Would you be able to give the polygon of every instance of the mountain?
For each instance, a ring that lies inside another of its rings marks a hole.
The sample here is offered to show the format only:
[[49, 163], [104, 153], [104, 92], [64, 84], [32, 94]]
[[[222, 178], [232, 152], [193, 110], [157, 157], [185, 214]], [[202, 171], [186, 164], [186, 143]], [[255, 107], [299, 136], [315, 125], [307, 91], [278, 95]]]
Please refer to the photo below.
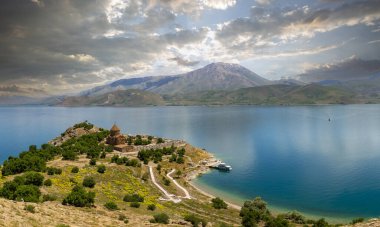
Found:
[[208, 91], [183, 95], [166, 96], [165, 98], [167, 102], [175, 105], [229, 105], [233, 104], [244, 105], [289, 105], [312, 104], [335, 104], [354, 103], [360, 101], [355, 99], [355, 93], [336, 87], [327, 87], [316, 84], [301, 85], [288, 85], [279, 84], [275, 85], [271, 85], [256, 87], [244, 88], [233, 91]]
[[106, 85], [97, 87], [80, 93], [83, 96], [94, 96], [118, 90], [138, 89], [160, 94], [189, 93], [210, 90], [233, 90], [246, 87], [262, 86], [270, 84], [271, 82], [261, 77], [244, 67], [237, 64], [219, 63], [212, 63], [202, 68], [186, 73], [177, 75], [167, 76], [147, 77], [127, 79], [122, 79]]
[[129, 90], [121, 90], [95, 96], [75, 96], [63, 98], [63, 100], [55, 104], [61, 106], [143, 106], [162, 105], [166, 104], [160, 95], [145, 91], [134, 89]]

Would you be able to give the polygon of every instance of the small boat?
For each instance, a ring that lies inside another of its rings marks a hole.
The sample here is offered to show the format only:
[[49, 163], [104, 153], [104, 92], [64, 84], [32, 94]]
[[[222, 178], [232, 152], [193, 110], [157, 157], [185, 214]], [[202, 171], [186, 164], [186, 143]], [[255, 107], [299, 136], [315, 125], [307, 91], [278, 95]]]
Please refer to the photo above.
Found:
[[221, 163], [215, 166], [215, 168], [219, 170], [225, 171], [229, 171], [233, 169], [232, 168], [230, 165], [226, 165], [226, 163]]

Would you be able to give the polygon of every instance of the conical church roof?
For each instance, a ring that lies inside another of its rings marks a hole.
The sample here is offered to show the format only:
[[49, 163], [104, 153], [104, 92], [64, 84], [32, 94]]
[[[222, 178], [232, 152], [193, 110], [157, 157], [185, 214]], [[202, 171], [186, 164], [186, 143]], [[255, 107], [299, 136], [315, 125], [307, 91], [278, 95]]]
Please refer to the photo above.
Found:
[[120, 128], [115, 124], [114, 124], [111, 129], [111, 131], [120, 131]]

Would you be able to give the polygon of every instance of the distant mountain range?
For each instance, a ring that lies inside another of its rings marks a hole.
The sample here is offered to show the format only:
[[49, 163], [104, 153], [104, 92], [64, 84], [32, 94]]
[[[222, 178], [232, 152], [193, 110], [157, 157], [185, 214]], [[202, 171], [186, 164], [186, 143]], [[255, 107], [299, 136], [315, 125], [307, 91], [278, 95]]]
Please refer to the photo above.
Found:
[[[164, 105], [218, 105], [241, 104], [283, 104], [287, 105], [298, 104], [322, 104], [353, 103], [380, 103], [380, 73], [367, 76], [356, 77], [357, 79], [350, 79], [342, 77], [330, 72], [331, 77], [319, 76], [324, 79], [310, 83], [293, 79], [286, 79], [271, 81], [261, 77], [255, 73], [238, 64], [212, 63], [202, 68], [183, 74], [167, 76], [155, 76], [117, 80], [111, 83], [84, 91], [75, 96], [66, 96], [50, 97], [43, 99], [36, 99], [25, 97], [15, 97], [11, 100], [0, 97], [0, 104], [6, 105], [17, 104], [37, 104], [67, 106], [131, 106]], [[304, 74], [299, 77], [309, 79], [313, 76]]]
[[85, 91], [80, 94], [82, 96], [94, 96], [118, 90], [138, 89], [159, 94], [181, 94], [204, 91], [219, 90], [235, 90], [241, 88], [268, 85], [272, 82], [261, 77], [244, 67], [237, 64], [217, 63], [213, 63], [204, 67], [184, 74], [168, 76], [144, 77], [140, 78], [124, 79], [116, 81], [107, 85], [101, 86]]

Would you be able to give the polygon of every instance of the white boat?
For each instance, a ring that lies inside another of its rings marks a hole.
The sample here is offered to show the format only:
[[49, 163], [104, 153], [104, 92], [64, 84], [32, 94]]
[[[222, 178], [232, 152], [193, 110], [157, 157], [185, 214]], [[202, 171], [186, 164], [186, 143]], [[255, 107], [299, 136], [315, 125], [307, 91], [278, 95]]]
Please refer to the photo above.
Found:
[[227, 163], [221, 163], [216, 166], [214, 167], [216, 168], [223, 171], [228, 171], [232, 170], [232, 167], [231, 166], [226, 164]]

